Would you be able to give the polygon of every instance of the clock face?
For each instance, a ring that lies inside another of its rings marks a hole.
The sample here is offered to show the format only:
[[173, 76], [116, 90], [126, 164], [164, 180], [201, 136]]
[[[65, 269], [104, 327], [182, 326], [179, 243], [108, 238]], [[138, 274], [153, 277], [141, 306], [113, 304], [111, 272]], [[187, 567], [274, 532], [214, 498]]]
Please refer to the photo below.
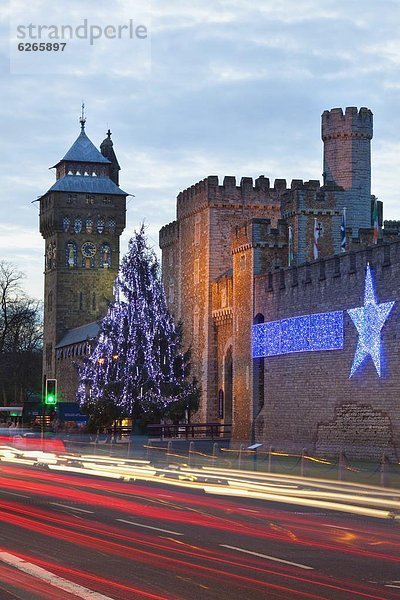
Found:
[[83, 244], [81, 248], [82, 254], [85, 258], [92, 258], [96, 253], [96, 245], [92, 242], [87, 241]]

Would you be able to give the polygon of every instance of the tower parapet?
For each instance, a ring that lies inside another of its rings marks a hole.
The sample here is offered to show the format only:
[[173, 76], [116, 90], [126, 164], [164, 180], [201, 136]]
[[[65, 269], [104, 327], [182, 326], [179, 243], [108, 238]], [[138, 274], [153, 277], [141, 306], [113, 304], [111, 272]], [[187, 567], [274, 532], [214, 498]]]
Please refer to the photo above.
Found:
[[177, 220], [186, 217], [208, 206], [236, 206], [240, 207], [261, 206], [266, 208], [270, 206], [279, 210], [280, 200], [287, 189], [286, 179], [276, 179], [272, 188], [269, 179], [262, 175], [254, 181], [251, 177], [243, 177], [238, 186], [235, 176], [225, 176], [221, 186], [217, 176], [209, 176], [178, 194], [177, 201]]
[[177, 221], [174, 221], [162, 227], [159, 233], [159, 245], [161, 249], [163, 249], [178, 241], [179, 233], [179, 225]]
[[255, 218], [233, 229], [232, 240], [232, 254], [234, 255], [242, 253], [250, 249], [254, 251], [253, 267], [255, 276], [260, 274], [271, 268], [275, 268], [285, 266], [286, 262], [287, 248], [288, 239], [287, 232], [287, 224], [285, 220], [279, 219], [274, 228], [270, 219]]
[[329, 139], [342, 137], [363, 138], [371, 140], [373, 136], [373, 114], [370, 109], [363, 107], [358, 110], [357, 107], [347, 107], [343, 113], [342, 108], [334, 108], [330, 110], [325, 110], [322, 115], [322, 128], [321, 135], [324, 142]]

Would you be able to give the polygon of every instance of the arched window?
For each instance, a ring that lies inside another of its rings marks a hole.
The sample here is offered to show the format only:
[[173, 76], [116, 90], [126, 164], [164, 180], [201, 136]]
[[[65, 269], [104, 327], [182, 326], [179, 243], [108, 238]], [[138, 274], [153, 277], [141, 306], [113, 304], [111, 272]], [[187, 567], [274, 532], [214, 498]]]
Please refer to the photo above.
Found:
[[46, 270], [52, 269], [53, 265], [53, 258], [55, 245], [51, 242], [47, 245], [46, 252], [46, 258], [45, 256], [46, 262]]
[[69, 233], [70, 233], [71, 229], [71, 221], [69, 217], [68, 216], [64, 216], [63, 221], [63, 228], [64, 232]]
[[74, 231], [77, 235], [78, 234], [81, 232], [82, 228], [82, 219], [79, 217], [77, 217], [74, 222]]
[[101, 216], [97, 221], [96, 225], [97, 233], [101, 235], [103, 234], [105, 227], [105, 222], [103, 218]]
[[115, 230], [116, 225], [116, 221], [113, 217], [109, 219], [107, 223], [107, 226], [109, 233], [113, 234]]
[[101, 245], [100, 250], [100, 268], [107, 269], [111, 267], [111, 249], [110, 245], [106, 242], [105, 242]]
[[85, 228], [86, 226], [86, 233], [87, 233], [91, 234], [93, 231], [93, 219], [89, 216], [86, 221]]
[[66, 253], [66, 266], [70, 268], [75, 268], [78, 266], [77, 257], [77, 246], [75, 242], [71, 240], [72, 241], [67, 241], [65, 255]]

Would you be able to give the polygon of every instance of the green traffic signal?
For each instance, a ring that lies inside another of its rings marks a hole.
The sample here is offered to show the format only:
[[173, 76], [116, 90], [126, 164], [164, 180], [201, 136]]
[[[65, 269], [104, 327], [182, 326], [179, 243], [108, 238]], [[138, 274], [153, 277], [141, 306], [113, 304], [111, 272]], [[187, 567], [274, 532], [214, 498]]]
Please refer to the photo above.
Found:
[[55, 379], [49, 379], [47, 380], [46, 381], [46, 385], [45, 404], [48, 405], [55, 405], [57, 402], [57, 380]]

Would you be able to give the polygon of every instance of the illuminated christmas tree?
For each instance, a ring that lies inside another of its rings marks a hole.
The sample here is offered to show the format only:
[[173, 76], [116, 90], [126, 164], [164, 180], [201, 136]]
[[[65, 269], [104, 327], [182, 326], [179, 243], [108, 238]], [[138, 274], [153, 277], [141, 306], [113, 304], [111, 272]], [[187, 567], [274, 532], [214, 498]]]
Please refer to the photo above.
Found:
[[175, 325], [167, 307], [157, 259], [153, 251], [147, 244], [143, 225], [129, 242], [128, 252], [122, 261], [120, 271], [115, 283], [115, 301], [111, 303], [103, 320], [97, 342], [88, 358], [78, 367], [79, 377], [78, 399], [87, 412], [111, 417], [124, 416], [138, 418], [145, 414], [160, 418], [169, 413], [177, 415], [197, 408], [199, 396], [196, 380], [189, 381], [190, 365], [190, 351], [183, 352], [181, 329]]

